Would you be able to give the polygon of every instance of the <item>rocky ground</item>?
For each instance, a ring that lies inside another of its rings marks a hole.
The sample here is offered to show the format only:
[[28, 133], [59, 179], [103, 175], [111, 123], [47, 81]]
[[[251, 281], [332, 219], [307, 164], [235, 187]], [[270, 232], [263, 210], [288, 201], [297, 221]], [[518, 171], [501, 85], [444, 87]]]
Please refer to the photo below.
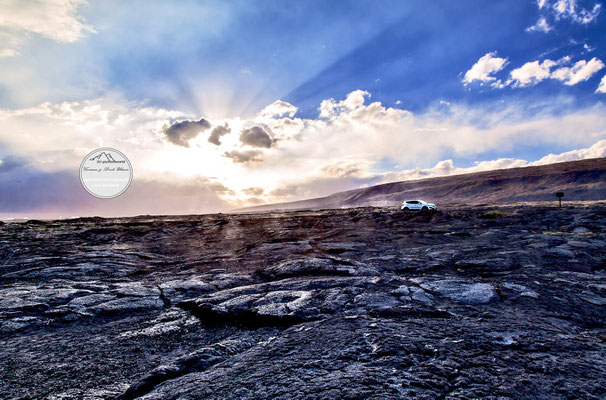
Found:
[[605, 399], [606, 391], [606, 204], [578, 203], [560, 209], [542, 206], [454, 206], [435, 213], [401, 212], [393, 207], [223, 215], [15, 222], [0, 224], [0, 399], [375, 399], [568, 398]]

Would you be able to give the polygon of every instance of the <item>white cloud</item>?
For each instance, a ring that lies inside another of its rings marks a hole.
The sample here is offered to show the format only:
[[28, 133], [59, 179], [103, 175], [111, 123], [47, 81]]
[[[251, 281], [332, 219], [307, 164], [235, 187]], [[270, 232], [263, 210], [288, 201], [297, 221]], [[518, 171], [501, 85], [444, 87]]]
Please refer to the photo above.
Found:
[[519, 87], [524, 87], [532, 84], [533, 85], [545, 79], [549, 78], [551, 73], [550, 69], [557, 64], [557, 62], [547, 59], [540, 63], [537, 61], [529, 62], [518, 68], [511, 71], [510, 78], [514, 86]]
[[595, 4], [592, 10], [591, 11], [584, 9], [580, 10], [576, 16], [575, 17], [575, 22], [577, 22], [583, 24], [588, 24], [596, 20], [601, 11], [601, 4]]
[[537, 0], [537, 5], [542, 15], [539, 18], [536, 24], [526, 29], [527, 32], [536, 32], [534, 31], [548, 32], [554, 29], [547, 21], [546, 15], [551, 16], [555, 21], [568, 20], [582, 25], [586, 25], [596, 21], [601, 11], [601, 4], [596, 2], [591, 9], [588, 9], [578, 6], [577, 0]]
[[463, 81], [466, 85], [475, 81], [480, 81], [481, 83], [494, 81], [497, 79], [491, 75], [503, 69], [507, 63], [507, 58], [501, 58], [496, 56], [496, 51], [488, 53], [482, 57], [465, 73]]
[[549, 154], [536, 161], [529, 164], [530, 165], [541, 165], [554, 163], [587, 159], [606, 157], [606, 140], [601, 140], [588, 148], [584, 148], [558, 154]]
[[[276, 189], [292, 185], [305, 187], [304, 195], [299, 191], [294, 191], [292, 197], [276, 199], [282, 201], [329, 194], [331, 186], [324, 185], [326, 176], [354, 177], [368, 181], [377, 176], [376, 165], [381, 160], [387, 159], [399, 165], [423, 164], [447, 154], [467, 157], [489, 151], [511, 151], [521, 144], [542, 147], [553, 145], [566, 146], [596, 142], [596, 138], [606, 137], [606, 116], [601, 115], [606, 106], [561, 114], [568, 106], [568, 99], [551, 99], [545, 110], [529, 115], [522, 104], [505, 107], [501, 105], [490, 108], [472, 108], [454, 103], [448, 109], [436, 104], [436, 108], [424, 114], [416, 115], [404, 110], [388, 108], [377, 102], [349, 107], [328, 107], [330, 119], [302, 119], [297, 133], [293, 135], [293, 140], [286, 140], [264, 155], [264, 162], [254, 165], [255, 170], [265, 172], [279, 170], [283, 177], [275, 177]], [[525, 165], [525, 160], [509, 159], [501, 159], [476, 164], [471, 171], [476, 171]], [[418, 178], [433, 175], [439, 169], [443, 174], [451, 170], [445, 159], [430, 172], [421, 169], [411, 170], [407, 174]], [[330, 105], [343, 103], [332, 99]], [[290, 171], [285, 180], [284, 171]]]
[[361, 90], [355, 90], [347, 95], [347, 96], [344, 100], [337, 102], [333, 98], [321, 101], [320, 110], [320, 118], [328, 118], [336, 116], [342, 113], [355, 110], [361, 107], [365, 103], [365, 98], [371, 96], [369, 92]]
[[0, 58], [8, 57], [12, 57], [16, 56], [20, 54], [19, 52], [13, 49], [9, 48], [4, 48], [6, 49], [0, 49]]
[[266, 107], [261, 111], [261, 115], [268, 118], [279, 117], [283, 117], [281, 116], [287, 115], [292, 118], [296, 113], [299, 109], [297, 107], [285, 101], [278, 100]]
[[[448, 162], [448, 158], [481, 156], [485, 152], [514, 151], [520, 145], [543, 148], [567, 146], [581, 148], [606, 137], [606, 105], [599, 103], [591, 108], [567, 112], [571, 99], [554, 98], [528, 112], [526, 104], [471, 106], [452, 103], [447, 108], [437, 102], [432, 109], [420, 114], [367, 101], [369, 93], [355, 90], [342, 100], [326, 99], [317, 118], [296, 118], [289, 113], [266, 119], [268, 127], [279, 140], [270, 148], [247, 153], [239, 141], [239, 135], [223, 135], [219, 146], [208, 143], [209, 130], [190, 140], [188, 148], [167, 144], [162, 139], [162, 127], [179, 119], [199, 119], [205, 116], [184, 115], [180, 112], [142, 106], [117, 99], [99, 99], [82, 102], [46, 103], [30, 108], [0, 111], [0, 145], [10, 154], [25, 160], [33, 167], [47, 171], [74, 171], [85, 154], [93, 148], [107, 146], [118, 148], [131, 159], [137, 179], [159, 182], [204, 182], [225, 189], [215, 193], [233, 206], [245, 206], [249, 196], [242, 197], [244, 188], [264, 187], [263, 200], [267, 202], [292, 200], [323, 195], [379, 182], [386, 171], [380, 167], [386, 159], [390, 165], [425, 165], [443, 160], [432, 168], [409, 171], [406, 175], [420, 177], [455, 173], [460, 169]], [[213, 127], [227, 125], [235, 132], [258, 123], [262, 113], [249, 119], [209, 120]], [[521, 161], [514, 159], [500, 159], [476, 163], [474, 171], [520, 165]]]
[[114, 99], [96, 99], [82, 102], [66, 102], [55, 104], [47, 102], [34, 107], [14, 110], [0, 110], [0, 142], [8, 151], [17, 156], [25, 158], [37, 166], [49, 160], [53, 161], [43, 165], [45, 169], [55, 171], [72, 166], [91, 149], [102, 146], [115, 146], [123, 148], [129, 157], [138, 159], [140, 166], [144, 161], [146, 152], [163, 147], [161, 132], [163, 126], [183, 115], [179, 112], [147, 107], [141, 107]]
[[425, 169], [416, 168], [392, 173], [388, 173], [381, 176], [383, 182], [387, 182], [413, 180], [435, 177], [456, 175], [500, 169], [523, 167], [528, 165], [527, 161], [519, 159], [507, 158], [477, 162], [471, 167], [455, 167], [454, 162], [450, 159], [439, 161], [434, 167]]
[[[594, 22], [597, 18], [601, 11], [601, 4], [595, 3], [592, 9], [590, 10], [583, 8], [579, 8], [576, 0], [557, 0], [552, 3], [551, 10], [556, 19], [568, 19], [580, 24], [588, 24]], [[538, 4], [540, 10], [548, 1], [544, 0]]]
[[562, 81], [566, 85], [574, 85], [580, 82], [588, 80], [591, 76], [604, 67], [604, 63], [595, 57], [588, 61], [580, 60], [571, 67], [561, 67], [551, 73], [551, 78]]
[[576, 8], [575, 0], [557, 0], [553, 5], [553, 9], [555, 10], [556, 14], [560, 16], [565, 15], [569, 16], [574, 14], [575, 12], [575, 6]]
[[570, 56], [566, 56], [556, 61], [548, 59], [546, 59], [541, 62], [537, 60], [525, 63], [524, 65], [511, 71], [508, 81], [503, 82], [499, 81], [493, 82], [492, 86], [498, 88], [503, 88], [507, 86], [520, 87], [525, 87], [535, 85], [546, 79], [553, 79], [561, 81], [566, 85], [571, 86], [587, 80], [604, 67], [604, 63], [599, 59], [595, 57], [588, 61], [584, 60], [580, 60], [571, 66], [566, 66], [570, 61]]
[[526, 29], [527, 32], [542, 32], [546, 33], [554, 29], [550, 26], [547, 21], [545, 17], [541, 16], [535, 24], [527, 28]]
[[606, 93], [606, 75], [604, 76], [603, 76], [597, 89], [596, 88], [596, 93]]
[[439, 161], [434, 167], [425, 169], [416, 168], [402, 171], [384, 174], [381, 177], [383, 182], [387, 182], [413, 180], [435, 177], [457, 175], [503, 169], [542, 165], [560, 162], [572, 161], [595, 158], [606, 157], [606, 140], [601, 140], [589, 147], [570, 151], [559, 154], [549, 154], [534, 162], [529, 162], [523, 159], [507, 158], [503, 158], [492, 160], [480, 161], [476, 161], [472, 167], [455, 167], [454, 162], [450, 159]]
[[500, 79], [493, 82], [492, 82], [490, 86], [499, 89], [501, 89], [507, 86], [510, 83], [507, 81], [504, 82]]
[[88, 3], [84, 0], [45, 0], [31, 1], [5, 0], [0, 3], [0, 28], [12, 34], [21, 34], [25, 32], [35, 33], [56, 41], [69, 43], [74, 42], [83, 37], [86, 32], [95, 32], [92, 27], [82, 22], [82, 18], [77, 13], [77, 7]]

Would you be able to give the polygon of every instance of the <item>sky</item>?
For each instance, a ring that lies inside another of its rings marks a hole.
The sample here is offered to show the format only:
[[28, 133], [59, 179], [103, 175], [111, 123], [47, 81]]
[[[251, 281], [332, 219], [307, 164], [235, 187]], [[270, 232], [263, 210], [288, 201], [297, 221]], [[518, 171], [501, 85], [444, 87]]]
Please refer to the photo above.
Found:
[[[63, 218], [94, 215], [111, 216], [223, 212], [251, 205], [299, 200], [387, 182], [541, 164], [606, 156], [606, 4], [596, 0], [404, 1], [171, 1], [0, 0], [0, 218]], [[88, 152], [100, 147], [112, 147], [124, 153], [132, 163], [135, 178], [127, 191], [115, 199], [95, 199], [79, 184], [79, 165]]]

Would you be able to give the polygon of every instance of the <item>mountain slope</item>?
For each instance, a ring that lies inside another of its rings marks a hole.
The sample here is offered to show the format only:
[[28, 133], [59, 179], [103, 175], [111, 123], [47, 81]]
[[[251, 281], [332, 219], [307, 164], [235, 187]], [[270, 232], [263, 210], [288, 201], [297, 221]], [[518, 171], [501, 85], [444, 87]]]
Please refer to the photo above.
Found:
[[258, 211], [274, 209], [329, 208], [369, 206], [385, 206], [396, 205], [407, 199], [421, 199], [436, 203], [478, 203], [546, 200], [556, 200], [555, 192], [563, 191], [565, 195], [564, 200], [606, 200], [606, 158], [599, 158], [538, 166], [506, 169], [459, 175], [389, 183], [337, 193], [324, 197], [293, 202], [272, 204], [246, 208], [242, 211]]

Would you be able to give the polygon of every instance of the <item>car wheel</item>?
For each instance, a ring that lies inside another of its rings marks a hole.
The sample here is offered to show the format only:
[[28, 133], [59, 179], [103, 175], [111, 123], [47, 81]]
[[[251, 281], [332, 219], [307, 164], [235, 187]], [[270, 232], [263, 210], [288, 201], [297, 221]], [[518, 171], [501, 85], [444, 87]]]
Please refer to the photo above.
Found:
[[407, 207], [404, 207], [403, 210], [404, 211], [408, 211], [411, 210]]
[[427, 210], [428, 212], [428, 208], [425, 206], [423, 206], [422, 209], [422, 211], [426, 212]]

